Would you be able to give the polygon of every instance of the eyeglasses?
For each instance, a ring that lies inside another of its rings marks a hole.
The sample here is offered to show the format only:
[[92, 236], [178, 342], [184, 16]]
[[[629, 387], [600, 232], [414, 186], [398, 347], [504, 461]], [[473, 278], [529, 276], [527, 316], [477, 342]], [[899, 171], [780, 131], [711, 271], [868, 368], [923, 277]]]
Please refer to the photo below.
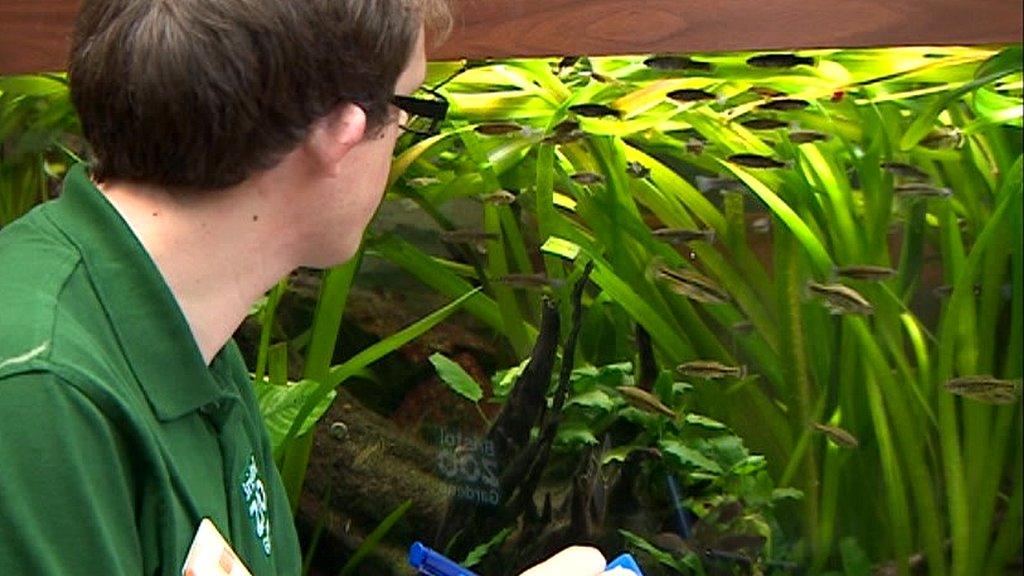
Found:
[[404, 124], [400, 124], [399, 128], [406, 132], [422, 137], [438, 135], [440, 124], [446, 117], [449, 106], [448, 100], [434, 89], [426, 88], [421, 89], [432, 97], [424, 98], [396, 95], [390, 99], [391, 104], [408, 114], [408, 118]]

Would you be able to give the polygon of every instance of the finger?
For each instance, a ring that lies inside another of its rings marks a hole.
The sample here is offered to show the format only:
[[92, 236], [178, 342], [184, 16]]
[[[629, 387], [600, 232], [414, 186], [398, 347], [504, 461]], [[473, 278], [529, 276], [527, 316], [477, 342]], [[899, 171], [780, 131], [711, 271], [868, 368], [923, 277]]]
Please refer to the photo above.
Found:
[[599, 550], [591, 547], [573, 546], [560, 552], [548, 560], [524, 572], [521, 576], [597, 576], [603, 572], [607, 564], [606, 560]]

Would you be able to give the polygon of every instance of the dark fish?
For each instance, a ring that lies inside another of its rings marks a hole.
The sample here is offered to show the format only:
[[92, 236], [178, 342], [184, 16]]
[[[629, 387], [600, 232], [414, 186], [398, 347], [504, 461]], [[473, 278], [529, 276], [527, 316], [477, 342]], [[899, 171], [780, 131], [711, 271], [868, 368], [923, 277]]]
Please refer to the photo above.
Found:
[[795, 144], [801, 144], [827, 140], [831, 137], [827, 134], [811, 130], [791, 130], [788, 135], [789, 140]]
[[725, 176], [711, 177], [696, 175], [694, 179], [695, 186], [704, 194], [721, 191], [734, 191], [739, 192], [745, 190], [744, 184], [734, 178]]
[[487, 203], [495, 205], [508, 205], [515, 202], [517, 198], [517, 196], [511, 192], [506, 190], [499, 190], [480, 197], [481, 200]]
[[937, 198], [946, 198], [952, 195], [952, 190], [947, 187], [937, 187], [929, 184], [916, 182], [912, 182], [898, 185], [894, 187], [894, 194], [900, 197], [907, 198], [922, 198], [926, 197]]
[[783, 98], [785, 99], [778, 99], [767, 102], [758, 106], [758, 108], [762, 109], [780, 111], [791, 111], [804, 109], [811, 104], [807, 101], [799, 99]]
[[770, 87], [762, 86], [754, 86], [748, 89], [758, 96], [765, 98], [774, 98], [786, 96], [787, 93]]
[[752, 130], [774, 130], [788, 127], [789, 123], [784, 121], [768, 118], [756, 118], [741, 122], [741, 125]]
[[847, 286], [840, 284], [822, 284], [815, 282], [811, 282], [807, 284], [809, 291], [822, 298], [825, 306], [832, 314], [854, 314], [869, 315], [873, 314], [873, 305], [858, 292]]
[[581, 58], [577, 56], [565, 56], [557, 63], [556, 67], [558, 71], [561, 71], [568, 68], [572, 68]]
[[627, 173], [631, 176], [637, 178], [645, 178], [649, 176], [651, 172], [650, 168], [646, 167], [642, 163], [635, 161], [631, 161], [627, 163]]
[[704, 303], [723, 303], [731, 301], [730, 296], [712, 280], [698, 273], [689, 270], [679, 269], [675, 270], [662, 266], [656, 269], [656, 277], [668, 281], [670, 289], [679, 294], [696, 301]]
[[677, 417], [676, 413], [666, 405], [656, 396], [650, 392], [634, 386], [618, 386], [617, 389], [630, 404], [642, 410], [652, 413], [666, 416], [673, 419]]
[[559, 144], [567, 144], [579, 140], [586, 135], [580, 128], [579, 122], [568, 120], [557, 125], [554, 129], [553, 133], [543, 140], [548, 143]]
[[515, 133], [520, 133], [524, 130], [521, 125], [513, 123], [490, 123], [486, 124], [482, 124], [476, 127], [475, 131], [480, 134], [490, 136], [507, 135]]
[[680, 89], [667, 93], [668, 98], [681, 102], [692, 102], [710, 100], [714, 100], [718, 97], [713, 93], [699, 89]]
[[570, 106], [569, 110], [581, 116], [597, 118], [599, 117], [612, 116], [617, 118], [621, 116], [621, 112], [604, 104], [589, 103]]
[[914, 166], [905, 163], [895, 162], [881, 162], [880, 167], [902, 178], [924, 181], [929, 180], [929, 175], [922, 170]]
[[719, 379], [727, 377], [731, 377], [741, 379], [745, 378], [747, 373], [745, 366], [730, 366], [716, 361], [700, 360], [685, 363], [676, 367], [677, 371], [686, 376], [697, 377], [708, 379]]
[[896, 270], [888, 267], [869, 265], [851, 265], [837, 268], [836, 272], [838, 276], [859, 280], [872, 281], [883, 281], [892, 277], [896, 274]]
[[787, 167], [787, 163], [765, 156], [754, 154], [744, 153], [742, 154], [736, 154], [728, 157], [729, 161], [739, 165], [751, 168], [780, 168]]
[[590, 172], [580, 172], [569, 176], [572, 180], [580, 184], [586, 185], [590, 185], [602, 183], [604, 179], [601, 175]]
[[810, 57], [804, 57], [789, 53], [768, 53], [748, 58], [746, 62], [750, 66], [766, 68], [791, 68], [800, 65], [814, 65], [814, 59]]
[[656, 70], [672, 71], [687, 70], [708, 71], [712, 71], [712, 65], [706, 62], [697, 61], [687, 57], [665, 55], [661, 56], [654, 56], [644, 60], [644, 64], [649, 67]]
[[442, 242], [452, 244], [460, 244], [475, 243], [493, 240], [496, 240], [500, 237], [495, 233], [490, 233], [482, 231], [469, 229], [444, 230], [438, 234], [439, 238]]
[[813, 428], [825, 434], [831, 440], [838, 445], [847, 448], [856, 448], [860, 445], [858, 439], [851, 433], [839, 427], [817, 423], [812, 423]]
[[1021, 380], [998, 379], [988, 375], [973, 375], [955, 378], [948, 381], [944, 384], [945, 389], [951, 393], [965, 397], [979, 402], [1004, 405], [1014, 403], [1021, 397]]
[[918, 145], [933, 149], [941, 149], [958, 148], [963, 145], [964, 137], [963, 133], [957, 127], [943, 127], [932, 131], [921, 140]]
[[498, 282], [514, 288], [546, 288], [544, 287], [558, 288], [565, 284], [563, 280], [551, 278], [543, 274], [509, 274], [497, 279]]
[[652, 232], [654, 236], [674, 244], [684, 243], [697, 240], [713, 243], [716, 237], [714, 229], [691, 229], [669, 228], [661, 228]]

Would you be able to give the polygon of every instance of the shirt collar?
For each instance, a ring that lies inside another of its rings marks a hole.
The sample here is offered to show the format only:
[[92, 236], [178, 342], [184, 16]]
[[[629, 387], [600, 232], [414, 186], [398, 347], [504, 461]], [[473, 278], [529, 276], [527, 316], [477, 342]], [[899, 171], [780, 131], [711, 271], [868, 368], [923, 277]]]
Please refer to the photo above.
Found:
[[[93, 285], [113, 327], [121, 348], [159, 420], [168, 421], [233, 396], [217, 382], [204, 361], [182, 311], [159, 270], [121, 215], [92, 182], [83, 163], [69, 169], [60, 198], [54, 202], [55, 221], [80, 253]], [[213, 369], [225, 360], [223, 350], [214, 360]]]

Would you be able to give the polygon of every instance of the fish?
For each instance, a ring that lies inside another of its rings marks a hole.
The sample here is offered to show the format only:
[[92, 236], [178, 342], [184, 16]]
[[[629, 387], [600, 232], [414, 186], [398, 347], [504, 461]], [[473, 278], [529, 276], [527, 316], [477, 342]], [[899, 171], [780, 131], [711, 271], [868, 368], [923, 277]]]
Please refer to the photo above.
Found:
[[557, 125], [554, 129], [553, 133], [545, 138], [543, 142], [557, 144], [566, 144], [577, 141], [583, 138], [586, 134], [580, 128], [580, 124], [575, 121], [568, 120]]
[[673, 100], [681, 102], [693, 102], [717, 99], [717, 95], [709, 91], [698, 89], [678, 89], [668, 93], [667, 97]]
[[524, 127], [515, 123], [488, 123], [479, 125], [473, 130], [482, 135], [492, 136], [505, 135], [516, 133], [522, 133]]
[[556, 69], [560, 72], [565, 69], [571, 68], [575, 66], [580, 59], [580, 56], [566, 56], [561, 58], [556, 65]]
[[936, 149], [960, 148], [963, 144], [964, 140], [964, 135], [962, 131], [955, 127], [941, 127], [932, 131], [919, 141], [919, 145], [927, 148]]
[[880, 165], [881, 168], [903, 178], [921, 181], [928, 181], [929, 175], [919, 168], [905, 163], [897, 162], [882, 162]]
[[641, 179], [650, 176], [651, 170], [638, 161], [631, 161], [627, 163], [627, 172], [630, 176]]
[[746, 63], [751, 66], [765, 68], [791, 68], [800, 65], [814, 65], [815, 62], [813, 58], [800, 56], [790, 53], [768, 53], [751, 57], [747, 59]]
[[692, 241], [701, 240], [712, 244], [715, 240], [716, 236], [714, 229], [693, 229], [671, 228], [660, 228], [652, 232], [654, 236], [674, 244], [684, 243]]
[[822, 298], [824, 304], [832, 314], [852, 314], [869, 315], [873, 314], [873, 305], [858, 292], [851, 288], [842, 284], [823, 284], [811, 281], [807, 286], [809, 291]]
[[696, 138], [689, 138], [684, 144], [685, 150], [689, 153], [696, 155], [701, 155], [706, 145], [706, 142], [700, 139]]
[[729, 327], [737, 333], [743, 335], [752, 333], [754, 329], [754, 325], [749, 320], [745, 320], [734, 323]]
[[560, 288], [564, 284], [564, 280], [551, 278], [543, 274], [508, 274], [497, 279], [496, 281], [514, 288], [544, 288], [548, 287], [555, 288]]
[[758, 234], [768, 234], [771, 230], [771, 218], [767, 216], [760, 217], [752, 221], [750, 225], [751, 231]]
[[817, 423], [815, 422], [812, 427], [825, 435], [836, 444], [842, 447], [851, 448], [857, 448], [859, 445], [859, 440], [851, 433], [839, 427]]
[[758, 96], [765, 98], [774, 98], [787, 96], [787, 93], [770, 87], [762, 86], [753, 86], [747, 90]]
[[852, 265], [837, 268], [835, 273], [839, 276], [852, 279], [870, 281], [881, 281], [889, 279], [895, 275], [897, 271], [888, 267], [872, 265]]
[[677, 365], [676, 370], [682, 374], [687, 376], [703, 378], [712, 380], [730, 377], [741, 379], [746, 377], [747, 371], [745, 366], [729, 366], [717, 361], [703, 360], [697, 360]]
[[617, 389], [626, 401], [635, 407], [647, 412], [666, 416], [673, 419], [677, 417], [676, 413], [666, 405], [656, 396], [650, 392], [634, 386], [618, 386]]
[[821, 132], [810, 130], [793, 130], [789, 132], [788, 137], [790, 141], [796, 144], [812, 143], [812, 142], [828, 140], [830, 137], [829, 135]]
[[656, 277], [668, 281], [670, 289], [679, 294], [698, 302], [707, 303], [723, 303], [731, 301], [731, 297], [720, 287], [710, 279], [694, 271], [679, 269], [674, 270], [660, 265], [655, 272]]
[[446, 230], [439, 233], [439, 238], [442, 242], [452, 244], [464, 244], [498, 240], [499, 238], [498, 234], [469, 229], [457, 229], [455, 230]]
[[[937, 298], [946, 298], [952, 295], [954, 287], [951, 285], [945, 284], [947, 285], [941, 285], [932, 290], [933, 296]], [[1005, 300], [1012, 300], [1013, 287], [1012, 283], [1005, 283], [1000, 288], [1000, 295]], [[980, 296], [983, 287], [979, 284], [974, 284], [972, 287], [972, 294], [975, 296]]]
[[420, 187], [424, 187], [430, 185], [438, 184], [442, 181], [435, 177], [426, 176], [422, 177], [412, 178], [407, 180], [407, 184], [410, 186], [419, 188]]
[[580, 184], [586, 185], [590, 185], [602, 183], [604, 179], [601, 175], [590, 172], [579, 172], [569, 176], [572, 180]]
[[655, 70], [672, 71], [686, 70], [711, 71], [713, 66], [710, 63], [694, 60], [688, 57], [664, 55], [650, 57], [644, 60], [644, 65]]
[[780, 111], [789, 111], [800, 110], [808, 107], [811, 104], [805, 100], [789, 98], [782, 98], [769, 101], [758, 106], [760, 109]]
[[745, 185], [736, 179], [731, 177], [721, 176], [711, 177], [699, 175], [694, 177], [695, 187], [704, 194], [721, 191], [734, 191], [739, 192], [745, 190]]
[[951, 393], [965, 397], [979, 402], [1002, 405], [1014, 403], [1021, 397], [1021, 379], [997, 379], [990, 375], [972, 375], [954, 378], [944, 383], [944, 388]]
[[621, 112], [607, 105], [594, 103], [586, 103], [570, 106], [569, 110], [580, 116], [596, 118], [608, 116], [612, 116], [617, 118], [621, 116]]
[[768, 118], [754, 118], [741, 122], [741, 125], [752, 130], [774, 130], [789, 127], [789, 123], [784, 121]]
[[930, 184], [917, 182], [912, 182], [901, 184], [894, 187], [894, 194], [903, 198], [947, 198], [953, 194], [952, 190], [947, 187], [938, 187]]
[[486, 203], [497, 205], [508, 205], [515, 202], [517, 198], [515, 194], [507, 190], [500, 190], [481, 196], [480, 199]]
[[780, 168], [787, 167], [788, 164], [770, 157], [755, 154], [743, 153], [734, 155], [727, 157], [729, 161], [739, 165], [751, 168]]

